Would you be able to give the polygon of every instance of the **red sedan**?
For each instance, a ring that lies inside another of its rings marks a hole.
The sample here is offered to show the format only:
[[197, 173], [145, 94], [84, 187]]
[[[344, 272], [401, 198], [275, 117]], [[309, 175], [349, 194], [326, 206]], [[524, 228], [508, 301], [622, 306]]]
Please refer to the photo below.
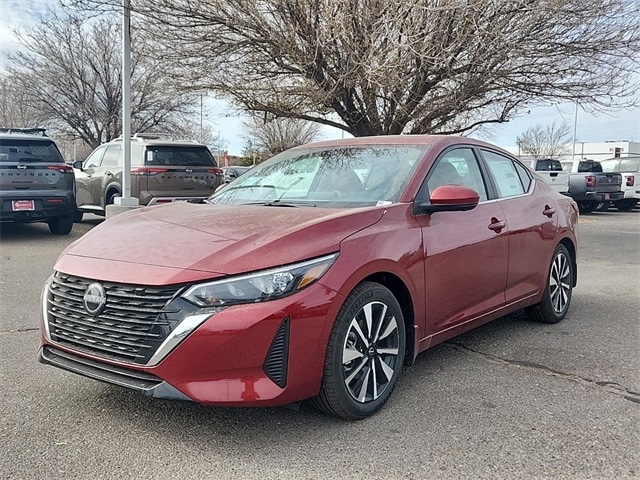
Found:
[[510, 312], [523, 309], [535, 320], [555, 324], [567, 314], [577, 275], [577, 207], [571, 199], [554, 192], [533, 172], [503, 150], [480, 141], [453, 136], [388, 136], [315, 143], [291, 149], [257, 166], [202, 203], [179, 203], [138, 209], [106, 220], [64, 251], [43, 293], [41, 362], [160, 398], [184, 399], [217, 406], [276, 406], [308, 399], [324, 411], [348, 419], [366, 418], [382, 407], [390, 396], [405, 364], [410, 366], [418, 353], [438, 343]]

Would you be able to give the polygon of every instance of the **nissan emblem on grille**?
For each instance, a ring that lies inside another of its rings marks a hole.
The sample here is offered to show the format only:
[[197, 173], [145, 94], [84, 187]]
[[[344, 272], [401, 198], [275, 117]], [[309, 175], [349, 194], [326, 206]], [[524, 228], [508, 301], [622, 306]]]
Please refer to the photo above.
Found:
[[92, 283], [86, 288], [83, 298], [84, 309], [91, 315], [95, 316], [101, 313], [106, 303], [106, 293], [103, 286], [99, 283]]

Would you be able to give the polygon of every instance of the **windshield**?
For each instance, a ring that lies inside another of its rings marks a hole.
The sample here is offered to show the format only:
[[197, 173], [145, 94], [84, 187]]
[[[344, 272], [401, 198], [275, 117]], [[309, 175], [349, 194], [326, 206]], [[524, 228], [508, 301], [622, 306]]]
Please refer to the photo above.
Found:
[[362, 147], [339, 147], [290, 150], [282, 153], [253, 168], [208, 199], [211, 204], [252, 204], [336, 207], [341, 208], [390, 204], [399, 200], [419, 162], [427, 150], [426, 146], [370, 146]]

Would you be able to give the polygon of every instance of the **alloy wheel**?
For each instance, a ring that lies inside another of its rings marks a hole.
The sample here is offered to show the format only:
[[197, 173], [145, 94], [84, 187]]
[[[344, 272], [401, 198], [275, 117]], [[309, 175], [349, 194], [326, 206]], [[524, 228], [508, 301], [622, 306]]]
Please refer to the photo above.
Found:
[[397, 321], [395, 316], [391, 314], [386, 304], [378, 301], [374, 301], [364, 305], [352, 319], [345, 337], [342, 353], [343, 380], [347, 390], [353, 399], [360, 403], [370, 402], [379, 398], [385, 391], [390, 384], [396, 369], [401, 367], [401, 362], [399, 348], [400, 341]]
[[571, 286], [571, 269], [568, 258], [563, 253], [559, 253], [555, 258], [551, 267], [549, 284], [551, 304], [554, 310], [557, 314], [561, 314], [566, 308], [570, 298]]

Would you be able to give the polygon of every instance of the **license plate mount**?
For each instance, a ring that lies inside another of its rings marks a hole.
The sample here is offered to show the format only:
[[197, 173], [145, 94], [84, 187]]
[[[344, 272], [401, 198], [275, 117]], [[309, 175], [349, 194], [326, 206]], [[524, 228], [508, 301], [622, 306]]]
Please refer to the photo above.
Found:
[[13, 200], [12, 203], [12, 211], [34, 211], [35, 209], [35, 204], [34, 200]]

